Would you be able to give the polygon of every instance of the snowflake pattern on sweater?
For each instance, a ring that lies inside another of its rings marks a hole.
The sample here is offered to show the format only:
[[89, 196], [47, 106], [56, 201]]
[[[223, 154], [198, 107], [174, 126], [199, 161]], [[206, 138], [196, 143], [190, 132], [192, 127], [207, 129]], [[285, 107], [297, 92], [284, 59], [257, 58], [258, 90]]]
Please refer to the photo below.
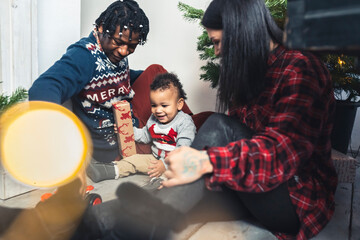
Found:
[[130, 78], [128, 62], [127, 58], [120, 61], [118, 65], [112, 63], [106, 56], [97, 43], [87, 43], [86, 47], [94, 57], [96, 66], [94, 75], [90, 81], [78, 95], [84, 110], [94, 121], [92, 124], [94, 129], [96, 129], [100, 135], [103, 135], [104, 139], [112, 146], [116, 145], [116, 137], [112, 128], [111, 128], [114, 124], [114, 119], [112, 109], [112, 104], [125, 99], [133, 99], [134, 93], [130, 85]]
[[97, 42], [95, 36], [96, 33], [91, 32], [89, 36], [81, 39], [69, 47], [64, 55], [36, 80], [29, 91], [29, 100], [36, 100], [47, 101], [61, 104], [71, 98], [73, 107], [73, 111], [87, 127], [91, 135], [94, 147], [93, 156], [96, 160], [103, 162], [109, 162], [115, 159], [118, 155], [117, 142], [113, 127], [114, 123], [112, 104], [121, 100], [131, 100], [135, 94], [131, 87], [130, 78], [130, 71], [127, 58], [125, 58], [117, 64], [114, 64], [110, 61]]

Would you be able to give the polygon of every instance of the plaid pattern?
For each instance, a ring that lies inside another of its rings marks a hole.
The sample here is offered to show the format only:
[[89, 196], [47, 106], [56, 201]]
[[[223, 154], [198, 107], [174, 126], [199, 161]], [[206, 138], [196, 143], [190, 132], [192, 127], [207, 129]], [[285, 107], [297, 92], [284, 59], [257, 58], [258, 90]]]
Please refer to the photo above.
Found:
[[334, 212], [334, 195], [337, 184], [337, 176], [331, 158], [331, 147], [330, 136], [333, 124], [332, 119], [335, 104], [329, 72], [323, 64], [314, 55], [286, 49], [280, 45], [270, 55], [268, 60], [267, 83], [266, 89], [251, 104], [231, 109], [228, 114], [237, 118], [256, 132], [252, 139], [244, 139], [230, 143], [224, 147], [212, 147], [206, 150], [214, 167], [214, 173], [206, 178], [207, 188], [216, 190], [222, 183], [233, 190], [247, 192], [264, 192], [274, 189], [282, 183], [287, 182], [291, 200], [295, 207], [301, 223], [300, 230], [296, 237], [280, 233], [273, 233], [280, 239], [307, 239], [315, 235], [328, 223]]

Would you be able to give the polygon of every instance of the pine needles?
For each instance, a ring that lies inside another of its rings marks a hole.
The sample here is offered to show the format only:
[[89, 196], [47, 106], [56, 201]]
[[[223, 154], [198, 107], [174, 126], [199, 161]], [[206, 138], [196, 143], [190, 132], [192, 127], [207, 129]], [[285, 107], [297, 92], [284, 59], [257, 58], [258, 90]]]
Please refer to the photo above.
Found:
[[26, 90], [22, 88], [18, 88], [16, 91], [9, 96], [2, 94], [0, 96], [0, 115], [7, 109], [14, 104], [27, 99], [28, 95], [27, 91]]

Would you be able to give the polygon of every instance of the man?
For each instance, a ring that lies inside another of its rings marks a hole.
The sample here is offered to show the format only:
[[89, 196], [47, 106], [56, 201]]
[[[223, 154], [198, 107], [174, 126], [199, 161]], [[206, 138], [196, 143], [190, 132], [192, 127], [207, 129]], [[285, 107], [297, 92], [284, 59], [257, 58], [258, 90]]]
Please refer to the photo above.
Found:
[[149, 31], [149, 20], [136, 1], [130, 0], [120, 0], [112, 3], [95, 21], [95, 27], [88, 37], [83, 38], [69, 47], [64, 55], [51, 67], [36, 80], [29, 91], [29, 100], [35, 100], [48, 101], [61, 104], [70, 99], [72, 100], [74, 113], [80, 118], [87, 127], [91, 135], [94, 149], [93, 154], [94, 159], [101, 162], [110, 162], [115, 160], [118, 156], [117, 140], [114, 131], [114, 118], [112, 110], [112, 104], [120, 100], [126, 100], [131, 101], [134, 96], [132, 85], [141, 72], [129, 70], [127, 56], [133, 53], [138, 45], [144, 45]]

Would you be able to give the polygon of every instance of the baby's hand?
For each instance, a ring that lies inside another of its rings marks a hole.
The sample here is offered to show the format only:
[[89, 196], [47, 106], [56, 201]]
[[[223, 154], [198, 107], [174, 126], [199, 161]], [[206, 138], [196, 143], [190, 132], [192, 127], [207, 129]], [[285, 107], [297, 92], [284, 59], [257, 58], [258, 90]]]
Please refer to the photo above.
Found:
[[159, 177], [164, 173], [166, 169], [164, 163], [160, 160], [154, 160], [150, 162], [153, 164], [149, 167], [150, 171], [148, 173], [151, 178], [154, 177]]

